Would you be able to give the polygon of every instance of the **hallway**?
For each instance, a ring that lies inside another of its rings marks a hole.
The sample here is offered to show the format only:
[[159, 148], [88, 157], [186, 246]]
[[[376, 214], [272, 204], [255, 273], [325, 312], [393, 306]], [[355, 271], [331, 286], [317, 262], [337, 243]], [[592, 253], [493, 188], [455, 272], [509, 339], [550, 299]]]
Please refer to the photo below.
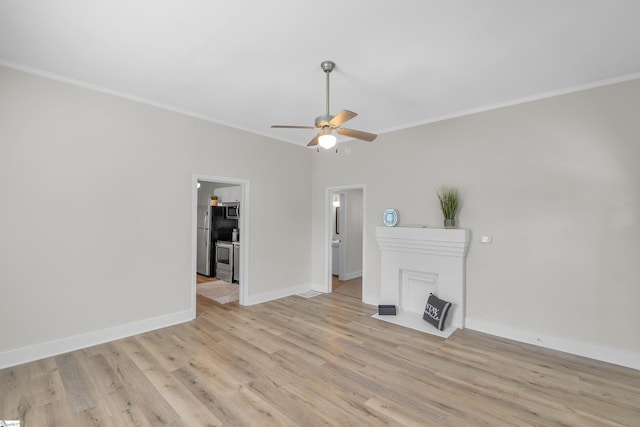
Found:
[[350, 280], [344, 281], [339, 280], [338, 276], [332, 276], [332, 292], [338, 294], [347, 296], [355, 298], [362, 300], [362, 277], [358, 277]]

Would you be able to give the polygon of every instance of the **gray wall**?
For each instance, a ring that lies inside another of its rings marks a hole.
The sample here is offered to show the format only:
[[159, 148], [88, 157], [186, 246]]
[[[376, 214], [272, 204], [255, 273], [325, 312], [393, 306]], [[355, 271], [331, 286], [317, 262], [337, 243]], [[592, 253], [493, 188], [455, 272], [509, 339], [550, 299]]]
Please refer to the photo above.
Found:
[[[325, 188], [366, 183], [364, 299], [376, 304], [380, 286], [379, 254], [374, 235], [375, 226], [382, 225], [382, 212], [387, 208], [399, 209], [401, 224], [425, 224], [435, 228], [443, 226], [435, 191], [440, 184], [464, 186], [459, 226], [472, 230], [472, 241], [467, 260], [467, 316], [470, 324], [486, 329], [506, 329], [585, 344], [640, 353], [640, 285], [640, 169], [637, 165], [640, 155], [640, 80], [612, 85], [385, 134], [372, 143], [350, 141], [351, 154], [320, 153], [313, 156], [313, 259], [324, 259]], [[314, 287], [322, 288], [325, 266], [315, 262], [312, 269]], [[480, 235], [492, 235], [493, 245], [479, 244]]]
[[[190, 309], [193, 241], [192, 176], [198, 174], [249, 180], [251, 206], [250, 295], [267, 294], [295, 286], [310, 286], [309, 175], [312, 154], [304, 148], [90, 90], [0, 67], [0, 234], [0, 323], [2, 327], [0, 353], [181, 312]], [[286, 218], [273, 206], [274, 191], [297, 202], [288, 205]], [[274, 275], [273, 271], [287, 271], [287, 275]]]

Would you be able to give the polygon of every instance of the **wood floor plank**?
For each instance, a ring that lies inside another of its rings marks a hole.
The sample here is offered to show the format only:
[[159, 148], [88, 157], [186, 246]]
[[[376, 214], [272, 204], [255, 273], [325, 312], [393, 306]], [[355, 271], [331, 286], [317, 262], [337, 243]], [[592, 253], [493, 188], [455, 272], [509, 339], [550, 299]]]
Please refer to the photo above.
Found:
[[260, 425], [265, 426], [283, 427], [286, 426], [296, 426], [301, 425], [294, 421], [282, 412], [278, 410], [272, 405], [270, 400], [266, 400], [255, 394], [251, 388], [242, 386], [237, 397], [241, 407], [245, 407], [249, 405], [254, 408], [253, 413], [260, 414], [257, 418], [260, 420]]
[[[336, 400], [334, 394], [326, 394], [323, 389], [308, 387], [308, 380], [301, 380], [287, 383], [282, 387], [297, 399], [303, 401], [312, 408], [316, 420], [315, 425], [321, 425], [323, 424], [345, 426], [354, 425], [381, 426], [388, 425], [390, 420], [383, 414], [375, 414], [371, 411], [364, 412], [353, 407], [347, 407], [343, 406], [341, 401]], [[366, 424], [362, 417], [367, 415]]]
[[189, 367], [178, 369], [173, 373], [174, 377], [202, 404], [211, 412], [225, 425], [248, 425], [244, 419], [246, 415], [242, 412], [243, 407], [237, 408], [234, 397], [241, 385], [237, 385], [233, 388], [224, 388], [215, 383], [214, 378], [208, 377], [201, 377], [199, 373]]
[[253, 381], [247, 386], [264, 401], [270, 402], [272, 406], [280, 413], [286, 414], [290, 421], [290, 425], [297, 426], [304, 424], [310, 426], [329, 425], [320, 412], [313, 405], [309, 400], [300, 398], [282, 384], [275, 383], [268, 379], [261, 378]]
[[88, 372], [83, 366], [82, 351], [68, 353], [55, 357], [56, 362], [63, 382], [67, 400], [73, 413], [79, 413], [93, 408], [96, 404], [94, 399], [93, 386], [90, 381]]
[[32, 426], [46, 427], [69, 426], [73, 425], [72, 419], [74, 419], [65, 401], [63, 400], [57, 400], [45, 404], [41, 406], [29, 417], [24, 418], [24, 426], [34, 425]]
[[172, 333], [168, 331], [158, 330], [140, 336], [138, 340], [148, 351], [154, 355], [163, 368], [169, 371], [175, 370], [184, 367], [188, 359], [188, 353], [183, 346], [175, 341]]
[[0, 370], [0, 378], [3, 380], [0, 383], [0, 413], [4, 419], [18, 420], [22, 420], [32, 416], [34, 405], [33, 406], [34, 397], [31, 378], [32, 364], [25, 364]]
[[381, 396], [374, 396], [366, 402], [366, 405], [377, 412], [384, 415], [390, 420], [394, 420], [394, 422], [405, 426], [414, 426], [418, 427], [426, 425], [429, 423], [442, 425], [446, 421], [447, 415], [440, 412], [425, 414], [417, 414], [412, 411], [407, 411], [405, 407], [397, 404]]
[[339, 425], [368, 426], [613, 426], [640, 427], [640, 371], [613, 365], [467, 330], [458, 330], [447, 340], [370, 318], [376, 309], [348, 296], [328, 294], [306, 299], [298, 295], [244, 308], [237, 303], [222, 304], [197, 296], [197, 318], [190, 322], [34, 362], [0, 370], [0, 418], [23, 420], [25, 426], [292, 426]]
[[144, 371], [145, 375], [179, 416], [182, 423], [187, 426], [221, 426], [224, 424], [209, 409], [198, 400], [176, 379], [172, 373], [156, 369], [149, 369]]
[[[310, 393], [330, 399], [336, 407], [347, 408], [352, 415], [358, 415], [361, 420], [366, 419], [366, 425], [385, 425], [389, 423], [383, 422], [377, 414], [372, 414], [367, 408], [365, 404], [371, 396], [371, 391], [364, 387], [360, 388], [348, 387], [343, 387], [340, 381], [343, 375], [335, 369], [335, 365], [327, 364], [320, 366], [309, 364], [305, 366], [290, 362], [295, 355], [289, 354], [286, 350], [273, 354], [277, 357], [281, 358], [282, 362], [280, 365], [280, 375], [288, 376], [291, 380], [303, 383]], [[345, 366], [341, 362], [340, 366]]]
[[58, 401], [64, 398], [64, 387], [56, 364], [54, 359], [50, 358], [37, 361], [31, 364], [31, 374], [30, 372], [31, 381], [30, 388], [34, 390], [33, 397], [33, 405], [36, 407]]
[[[116, 350], [105, 354], [114, 371], [118, 379], [123, 382], [131, 407], [135, 409], [139, 408], [151, 425], [164, 425], [179, 420], [179, 416], [158, 390], [149, 380], [144, 371], [141, 371], [134, 362], [128, 356], [125, 351], [120, 350], [116, 345]], [[156, 366], [157, 369], [163, 369], [162, 364]]]
[[129, 390], [116, 374], [104, 354], [97, 354], [87, 359], [88, 368], [91, 373], [92, 382], [97, 390], [97, 395], [110, 397], [107, 399], [101, 399], [101, 402], [104, 406], [104, 410], [111, 416], [118, 414], [128, 409], [131, 404], [131, 398], [128, 394]]

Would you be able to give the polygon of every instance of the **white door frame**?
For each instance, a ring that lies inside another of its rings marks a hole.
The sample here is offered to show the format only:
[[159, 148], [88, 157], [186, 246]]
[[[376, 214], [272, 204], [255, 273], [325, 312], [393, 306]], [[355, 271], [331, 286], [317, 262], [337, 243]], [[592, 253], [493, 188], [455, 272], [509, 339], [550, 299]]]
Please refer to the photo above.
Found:
[[363, 229], [362, 256], [362, 274], [363, 298], [365, 294], [366, 251], [367, 237], [365, 232], [367, 224], [367, 219], [364, 213], [366, 206], [366, 185], [362, 184], [329, 187], [325, 188], [325, 210], [326, 214], [325, 231], [325, 288], [328, 293], [332, 292], [332, 249], [331, 244], [333, 236], [333, 231], [331, 226], [331, 222], [333, 213], [333, 201], [332, 194], [338, 192], [349, 190], [362, 190], [363, 196], [362, 206], [363, 212], [363, 218], [362, 225]]
[[196, 314], [196, 286], [197, 264], [197, 209], [198, 195], [197, 182], [202, 181], [236, 185], [240, 185], [241, 189], [241, 195], [240, 199], [241, 213], [239, 221], [240, 234], [239, 238], [240, 244], [240, 259], [242, 260], [239, 272], [239, 301], [240, 305], [247, 305], [250, 286], [249, 267], [250, 223], [250, 213], [249, 180], [227, 177], [215, 176], [200, 174], [192, 174], [192, 262], [191, 285], [191, 311], [194, 318]]
[[[338, 272], [338, 276], [341, 281], [346, 280], [347, 258], [347, 250], [350, 243], [348, 238], [349, 226], [347, 219], [346, 220], [349, 209], [349, 203], [347, 193], [341, 191], [332, 193], [334, 194], [338, 194], [340, 203], [340, 211], [337, 220], [341, 236], [339, 239], [340, 241], [338, 249], [338, 257], [339, 261]], [[332, 267], [332, 273], [333, 271], [333, 265]]]

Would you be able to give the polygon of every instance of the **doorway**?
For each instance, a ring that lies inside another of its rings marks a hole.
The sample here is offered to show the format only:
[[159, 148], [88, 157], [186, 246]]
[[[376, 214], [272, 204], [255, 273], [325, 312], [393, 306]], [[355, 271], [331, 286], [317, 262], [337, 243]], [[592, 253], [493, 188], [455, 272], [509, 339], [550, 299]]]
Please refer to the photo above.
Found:
[[333, 292], [362, 300], [363, 292], [364, 238], [364, 199], [365, 193], [364, 185], [336, 187], [327, 189], [327, 202], [329, 214], [329, 220], [327, 226], [328, 267], [326, 284], [328, 292]]
[[[237, 219], [238, 239], [238, 246], [235, 252], [240, 261], [237, 271], [239, 305], [246, 305], [248, 298], [248, 292], [250, 285], [249, 268], [249, 257], [250, 231], [249, 227], [250, 221], [249, 184], [248, 180], [226, 177], [192, 174], [192, 263], [191, 286], [191, 308], [194, 318], [196, 314], [196, 283], [201, 282], [207, 278], [198, 274], [198, 270], [203, 268], [198, 263], [198, 233], [199, 219], [198, 206], [210, 205], [210, 197], [213, 193], [212, 188], [222, 189], [227, 188], [240, 189], [234, 195], [240, 206], [240, 215]], [[216, 280], [212, 276], [209, 280]], [[231, 234], [228, 240], [232, 240]], [[199, 188], [204, 188], [201, 192]]]

